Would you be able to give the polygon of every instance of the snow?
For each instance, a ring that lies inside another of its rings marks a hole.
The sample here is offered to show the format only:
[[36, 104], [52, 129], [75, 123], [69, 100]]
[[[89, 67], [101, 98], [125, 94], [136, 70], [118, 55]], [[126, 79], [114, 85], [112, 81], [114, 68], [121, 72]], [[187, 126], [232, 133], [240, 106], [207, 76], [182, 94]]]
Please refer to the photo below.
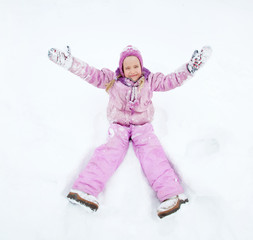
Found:
[[[177, 240], [240, 239], [247, 240], [253, 238], [252, 224], [253, 216], [252, 198], [253, 194], [253, 134], [252, 121], [253, 84], [252, 80], [253, 2], [249, 0], [178, 1], [148, 0], [109, 0], [105, 1], [73, 0], [20, 1], [1, 0], [0, 7], [1, 50], [0, 59], [0, 190], [1, 205], [0, 239], [41, 239], [45, 240], [56, 239], [134, 239], [170, 239]], [[124, 161], [99, 197], [100, 209], [94, 214], [86, 213], [81, 207], [72, 205], [65, 197], [78, 174], [89, 160], [95, 148], [106, 141], [108, 126], [106, 115], [107, 95], [105, 91], [97, 89], [49, 61], [46, 52], [52, 47], [64, 49], [67, 44], [71, 46], [72, 54], [98, 68], [116, 69], [120, 52], [125, 46], [132, 44], [141, 50], [144, 60], [144, 66], [155, 72], [171, 73], [189, 59], [194, 50], [209, 44], [213, 49], [212, 58], [196, 75], [181, 87], [169, 92], [154, 94], [153, 101], [156, 111], [153, 123], [155, 131], [182, 180], [190, 201], [174, 214], [162, 219], [157, 218], [156, 211], [159, 204], [143, 173], [131, 145]]]

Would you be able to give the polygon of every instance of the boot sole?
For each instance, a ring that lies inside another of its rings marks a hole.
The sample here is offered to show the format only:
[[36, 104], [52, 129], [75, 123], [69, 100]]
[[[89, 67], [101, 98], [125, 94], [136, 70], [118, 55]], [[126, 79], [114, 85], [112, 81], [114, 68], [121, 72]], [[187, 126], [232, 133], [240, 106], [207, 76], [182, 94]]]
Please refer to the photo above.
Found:
[[175, 206], [175, 207], [172, 208], [166, 211], [160, 212], [158, 214], [159, 217], [162, 218], [174, 213], [180, 209], [181, 204], [184, 204], [190, 201], [187, 199], [183, 200], [179, 200]]
[[97, 211], [98, 207], [98, 205], [94, 203], [84, 199], [79, 196], [79, 194], [70, 192], [67, 197], [72, 203], [80, 204], [81, 205], [85, 206], [89, 208], [93, 211]]

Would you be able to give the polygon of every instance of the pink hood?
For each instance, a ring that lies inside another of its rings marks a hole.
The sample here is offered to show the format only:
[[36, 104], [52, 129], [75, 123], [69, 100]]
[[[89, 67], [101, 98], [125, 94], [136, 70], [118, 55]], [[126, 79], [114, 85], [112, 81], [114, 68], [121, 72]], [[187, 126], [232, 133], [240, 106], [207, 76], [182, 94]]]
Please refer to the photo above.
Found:
[[122, 77], [124, 77], [123, 66], [123, 62], [126, 57], [130, 56], [134, 56], [138, 58], [140, 62], [141, 68], [143, 71], [143, 61], [140, 51], [135, 47], [131, 45], [129, 45], [121, 52], [120, 57], [119, 64], [118, 73], [120, 73]]

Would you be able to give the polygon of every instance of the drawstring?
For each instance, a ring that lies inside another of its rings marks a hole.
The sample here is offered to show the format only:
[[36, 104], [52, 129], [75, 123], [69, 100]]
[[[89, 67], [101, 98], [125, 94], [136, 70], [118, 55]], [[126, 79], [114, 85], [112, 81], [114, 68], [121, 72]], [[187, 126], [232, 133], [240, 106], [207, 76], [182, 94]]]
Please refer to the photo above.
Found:
[[132, 90], [131, 93], [131, 97], [130, 101], [133, 102], [137, 99], [137, 91], [138, 87], [134, 86], [132, 86], [131, 89]]

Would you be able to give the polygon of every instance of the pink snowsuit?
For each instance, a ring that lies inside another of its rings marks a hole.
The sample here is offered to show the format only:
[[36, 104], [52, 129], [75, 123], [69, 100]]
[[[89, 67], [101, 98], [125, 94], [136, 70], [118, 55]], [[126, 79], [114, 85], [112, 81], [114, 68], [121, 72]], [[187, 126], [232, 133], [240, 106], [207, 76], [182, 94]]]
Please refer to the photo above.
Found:
[[[88, 164], [76, 180], [72, 188], [92, 195], [96, 197], [104, 188], [106, 183], [124, 159], [128, 149], [130, 140], [132, 141], [134, 150], [139, 160], [144, 173], [147, 178], [150, 185], [156, 193], [158, 198], [161, 202], [184, 191], [174, 170], [171, 166], [167, 157], [157, 137], [154, 133], [151, 123], [154, 113], [154, 109], [151, 99], [154, 91], [167, 91], [179, 86], [191, 75], [187, 69], [186, 63], [179, 71], [165, 76], [161, 73], [150, 73], [146, 74], [145, 83], [141, 90], [135, 89], [135, 100], [131, 101], [134, 85], [128, 86], [120, 81], [116, 81], [109, 91], [109, 102], [107, 110], [107, 115], [110, 122], [109, 133], [107, 143], [97, 148]], [[108, 69], [99, 70], [74, 57], [73, 63], [69, 71], [84, 79], [89, 83], [99, 88], [105, 89], [107, 84], [113, 79], [116, 79], [116, 73]]]

